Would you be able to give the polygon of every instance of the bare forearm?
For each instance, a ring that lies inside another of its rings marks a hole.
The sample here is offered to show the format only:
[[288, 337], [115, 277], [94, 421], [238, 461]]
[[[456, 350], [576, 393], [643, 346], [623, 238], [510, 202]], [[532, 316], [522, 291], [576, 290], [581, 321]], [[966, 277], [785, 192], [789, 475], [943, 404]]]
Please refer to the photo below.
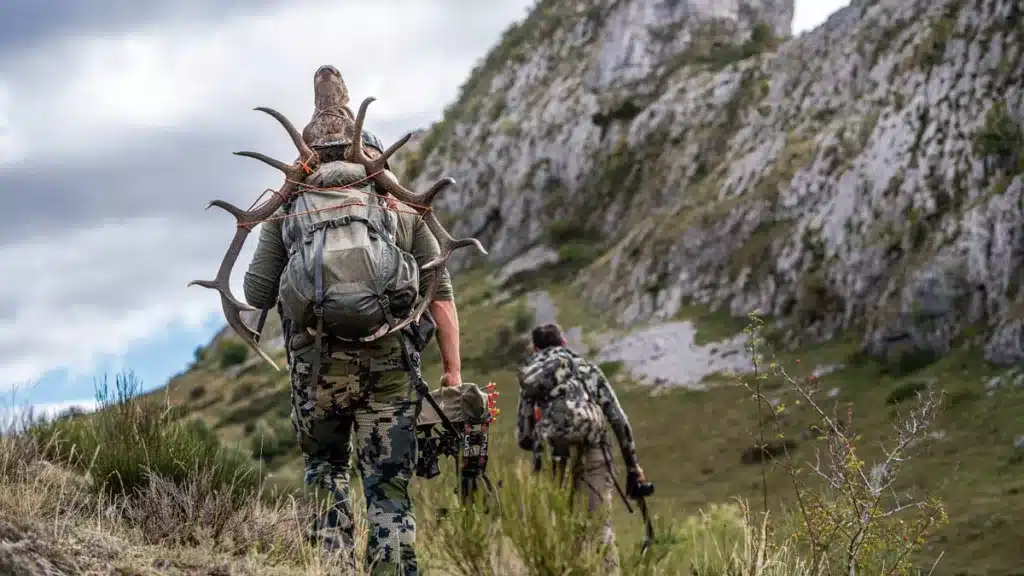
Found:
[[430, 304], [430, 311], [436, 323], [436, 332], [437, 340], [445, 373], [454, 376], [461, 377], [460, 338], [459, 324], [457, 310], [454, 300], [446, 300], [442, 301], [435, 301]]

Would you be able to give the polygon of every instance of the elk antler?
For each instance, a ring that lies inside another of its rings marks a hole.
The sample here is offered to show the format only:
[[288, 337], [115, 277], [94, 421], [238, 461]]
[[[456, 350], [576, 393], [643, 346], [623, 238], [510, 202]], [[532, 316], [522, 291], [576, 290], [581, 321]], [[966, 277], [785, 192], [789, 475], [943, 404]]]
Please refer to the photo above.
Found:
[[319, 163], [319, 157], [307, 144], [292, 123], [280, 113], [270, 108], [259, 107], [254, 109], [268, 114], [274, 118], [286, 129], [301, 156], [295, 164], [289, 165], [260, 153], [248, 151], [234, 152], [235, 155], [253, 158], [272, 166], [285, 174], [285, 182], [278, 192], [263, 204], [247, 211], [221, 200], [211, 201], [206, 209], [215, 206], [232, 214], [237, 220], [237, 229], [213, 281], [197, 280], [190, 282], [188, 286], [197, 285], [218, 291], [220, 295], [224, 314], [228, 323], [248, 345], [276, 369], [281, 370], [259, 346], [256, 340], [259, 334], [243, 322], [240, 311], [254, 311], [253, 307], [239, 301], [233, 295], [229, 286], [231, 272], [246, 239], [252, 228], [272, 215], [295, 194], [299, 186], [309, 173], [316, 169]]
[[421, 302], [408, 318], [387, 332], [392, 333], [419, 319], [430, 303], [440, 284], [440, 280], [446, 264], [454, 250], [470, 246], [474, 247], [484, 256], [487, 252], [476, 238], [454, 239], [441, 224], [430, 206], [441, 191], [455, 183], [455, 179], [448, 177], [442, 178], [422, 194], [415, 194], [387, 176], [384, 171], [387, 160], [411, 139], [412, 133], [408, 134], [392, 145], [378, 157], [372, 159], [363, 148], [362, 131], [368, 107], [376, 99], [368, 96], [361, 104], [357, 113], [353, 130], [352, 141], [345, 152], [345, 160], [364, 166], [367, 176], [371, 180], [382, 190], [421, 213], [428, 228], [439, 242], [441, 255], [421, 267], [422, 272], [434, 270], [433, 277]]
[[364, 151], [362, 139], [362, 129], [369, 104], [376, 99], [370, 96], [362, 102], [355, 120], [353, 142], [346, 152], [345, 160], [365, 166], [368, 176], [379, 188], [422, 213], [426, 224], [440, 244], [441, 255], [421, 268], [426, 271], [443, 266], [454, 250], [465, 247], [473, 246], [484, 256], [487, 252], [476, 238], [454, 239], [440, 223], [431, 208], [432, 202], [442, 190], [455, 183], [454, 179], [447, 177], [441, 179], [425, 192], [418, 195], [403, 187], [396, 181], [389, 178], [383, 171], [387, 160], [413, 136], [409, 133], [391, 146], [377, 158], [372, 158]]

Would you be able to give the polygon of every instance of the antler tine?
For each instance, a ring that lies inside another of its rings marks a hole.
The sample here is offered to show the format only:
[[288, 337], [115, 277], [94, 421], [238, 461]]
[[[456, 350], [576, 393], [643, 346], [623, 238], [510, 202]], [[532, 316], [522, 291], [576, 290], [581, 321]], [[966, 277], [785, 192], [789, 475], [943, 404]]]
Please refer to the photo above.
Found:
[[440, 266], [447, 257], [446, 253], [457, 249], [471, 246], [475, 247], [481, 255], [488, 254], [479, 241], [473, 238], [461, 239], [454, 239], [438, 220], [430, 205], [440, 192], [454, 183], [454, 179], [449, 177], [443, 178], [437, 182], [423, 194], [416, 195], [382, 174], [376, 174], [370, 177], [379, 187], [399, 200], [408, 204], [413, 208], [424, 214], [424, 221], [439, 243], [443, 255], [427, 264], [421, 269], [428, 270]]
[[353, 141], [346, 152], [346, 160], [363, 165], [366, 170], [367, 174], [375, 174], [384, 170], [387, 162], [395, 153], [411, 139], [412, 134], [408, 133], [392, 145], [377, 158], [371, 158], [367, 155], [362, 141], [363, 129], [368, 108], [371, 103], [376, 99], [372, 97], [367, 97], [361, 104], [357, 113], [353, 129]]
[[412, 136], [412, 133], [408, 133], [393, 144], [386, 150], [382, 153], [380, 160], [381, 166], [403, 146], [408, 143]]
[[[487, 252], [479, 241], [473, 238], [461, 239], [454, 239], [437, 219], [430, 206], [439, 193], [455, 183], [454, 179], [447, 177], [441, 179], [425, 192], [418, 195], [411, 192], [393, 180], [381, 174], [376, 174], [370, 177], [379, 187], [399, 200], [408, 204], [413, 208], [424, 214], [424, 220], [430, 230], [439, 242], [442, 254], [456, 249], [472, 246], [481, 254], [486, 256]], [[423, 270], [429, 270], [442, 264], [448, 256], [442, 256], [424, 266]]]
[[232, 153], [235, 155], [252, 158], [258, 160], [275, 168], [287, 175], [290, 174], [292, 167], [285, 163], [260, 153], [248, 151], [240, 151]]
[[241, 311], [255, 311], [253, 307], [238, 300], [232, 294], [229, 284], [231, 271], [240, 253], [241, 249], [248, 234], [248, 229], [239, 226], [223, 259], [215, 280], [211, 281], [197, 280], [190, 282], [189, 286], [197, 285], [206, 288], [216, 290], [220, 295], [224, 315], [227, 322], [241, 338], [247, 344], [276, 369], [281, 370], [276, 364], [260, 347], [256, 341], [258, 333], [244, 323], [241, 317]]
[[457, 239], [453, 238], [437, 219], [436, 215], [433, 211], [429, 211], [424, 214], [424, 220], [428, 228], [437, 239], [440, 246], [441, 254], [439, 257], [421, 267], [421, 270], [426, 271], [443, 267], [453, 251], [461, 248], [470, 247], [475, 247], [478, 252], [482, 255], [487, 255], [487, 252], [479, 241], [474, 238]]
[[[363, 101], [358, 109], [353, 128], [353, 142], [349, 148], [353, 158], [356, 162], [364, 165], [369, 169], [368, 165], [373, 162], [365, 153], [362, 141], [362, 132], [365, 119], [368, 108], [371, 103], [376, 100], [374, 97], [366, 97]], [[380, 162], [381, 166], [383, 166], [383, 162]]]
[[281, 113], [269, 107], [257, 107], [253, 109], [263, 112], [275, 118], [286, 130], [300, 155], [304, 159], [308, 159], [316, 156], [315, 152], [310, 148], [304, 140], [301, 134], [289, 120]]
[[285, 117], [272, 108], [255, 108], [272, 116], [287, 130], [300, 153], [300, 159], [292, 166], [259, 153], [247, 151], [235, 152], [236, 155], [257, 159], [283, 172], [286, 177], [284, 186], [266, 202], [252, 210], [243, 210], [223, 200], [212, 200], [207, 208], [218, 207], [232, 214], [236, 218], [237, 229], [213, 281], [197, 280], [190, 282], [189, 286], [197, 285], [219, 292], [226, 321], [245, 342], [276, 370], [281, 370], [259, 345], [256, 340], [258, 333], [244, 323], [241, 317], [241, 311], [252, 311], [256, 309], [236, 299], [230, 290], [230, 275], [248, 235], [253, 227], [272, 215], [295, 194], [307, 174], [307, 169], [315, 170], [319, 162], [319, 156], [306, 145], [301, 135]]
[[[488, 254], [480, 242], [473, 238], [455, 240], [443, 227], [429, 208], [434, 200], [441, 191], [455, 183], [454, 179], [447, 177], [441, 179], [423, 194], [417, 195], [386, 176], [381, 172], [386, 159], [412, 138], [410, 133], [387, 149], [380, 158], [372, 159], [367, 156], [362, 145], [362, 131], [368, 107], [376, 99], [368, 96], [361, 104], [355, 119], [353, 143], [349, 148], [348, 159], [364, 166], [368, 175], [379, 187], [399, 200], [411, 205], [419, 211], [426, 213], [425, 221], [441, 245], [442, 254], [464, 247], [473, 246], [483, 255]], [[440, 266], [448, 256], [447, 255], [430, 262], [424, 269], [427, 270]]]

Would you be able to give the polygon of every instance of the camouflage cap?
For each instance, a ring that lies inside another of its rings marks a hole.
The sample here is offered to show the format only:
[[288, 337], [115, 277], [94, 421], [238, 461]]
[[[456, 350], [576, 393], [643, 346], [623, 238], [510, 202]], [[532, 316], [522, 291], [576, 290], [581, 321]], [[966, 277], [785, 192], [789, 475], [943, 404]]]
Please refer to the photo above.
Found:
[[[347, 87], [338, 69], [330, 65], [323, 65], [314, 74], [314, 100], [315, 108], [311, 119], [302, 132], [304, 140], [314, 149], [348, 145], [352, 143], [355, 121], [355, 117], [349, 105], [350, 101]], [[384, 148], [380, 140], [364, 127], [362, 138], [363, 145], [373, 148], [382, 153]]]
[[[430, 392], [445, 414], [454, 423], [481, 423], [490, 421], [490, 414], [488, 408], [487, 395], [474, 383], [463, 383], [458, 386], [443, 386]], [[430, 404], [424, 401], [421, 413], [417, 420], [417, 426], [421, 426], [441, 423], [440, 417]]]

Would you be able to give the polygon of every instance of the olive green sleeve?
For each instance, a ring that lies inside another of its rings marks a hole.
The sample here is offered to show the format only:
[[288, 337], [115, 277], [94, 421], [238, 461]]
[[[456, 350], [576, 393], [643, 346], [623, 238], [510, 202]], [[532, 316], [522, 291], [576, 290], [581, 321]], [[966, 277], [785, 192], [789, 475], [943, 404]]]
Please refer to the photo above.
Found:
[[260, 309], [266, 308], [274, 305], [277, 300], [279, 281], [287, 262], [288, 256], [282, 235], [280, 220], [270, 220], [261, 224], [260, 236], [251, 262], [243, 280], [243, 289], [245, 298], [248, 304]]
[[[411, 252], [419, 266], [423, 266], [441, 254], [439, 243], [431, 232], [422, 218], [417, 218], [413, 234], [412, 250]], [[440, 283], [433, 299], [435, 301], [451, 301], [455, 299], [449, 272], [445, 267]], [[421, 273], [420, 284], [420, 294], [424, 293], [432, 279], [435, 271]]]

